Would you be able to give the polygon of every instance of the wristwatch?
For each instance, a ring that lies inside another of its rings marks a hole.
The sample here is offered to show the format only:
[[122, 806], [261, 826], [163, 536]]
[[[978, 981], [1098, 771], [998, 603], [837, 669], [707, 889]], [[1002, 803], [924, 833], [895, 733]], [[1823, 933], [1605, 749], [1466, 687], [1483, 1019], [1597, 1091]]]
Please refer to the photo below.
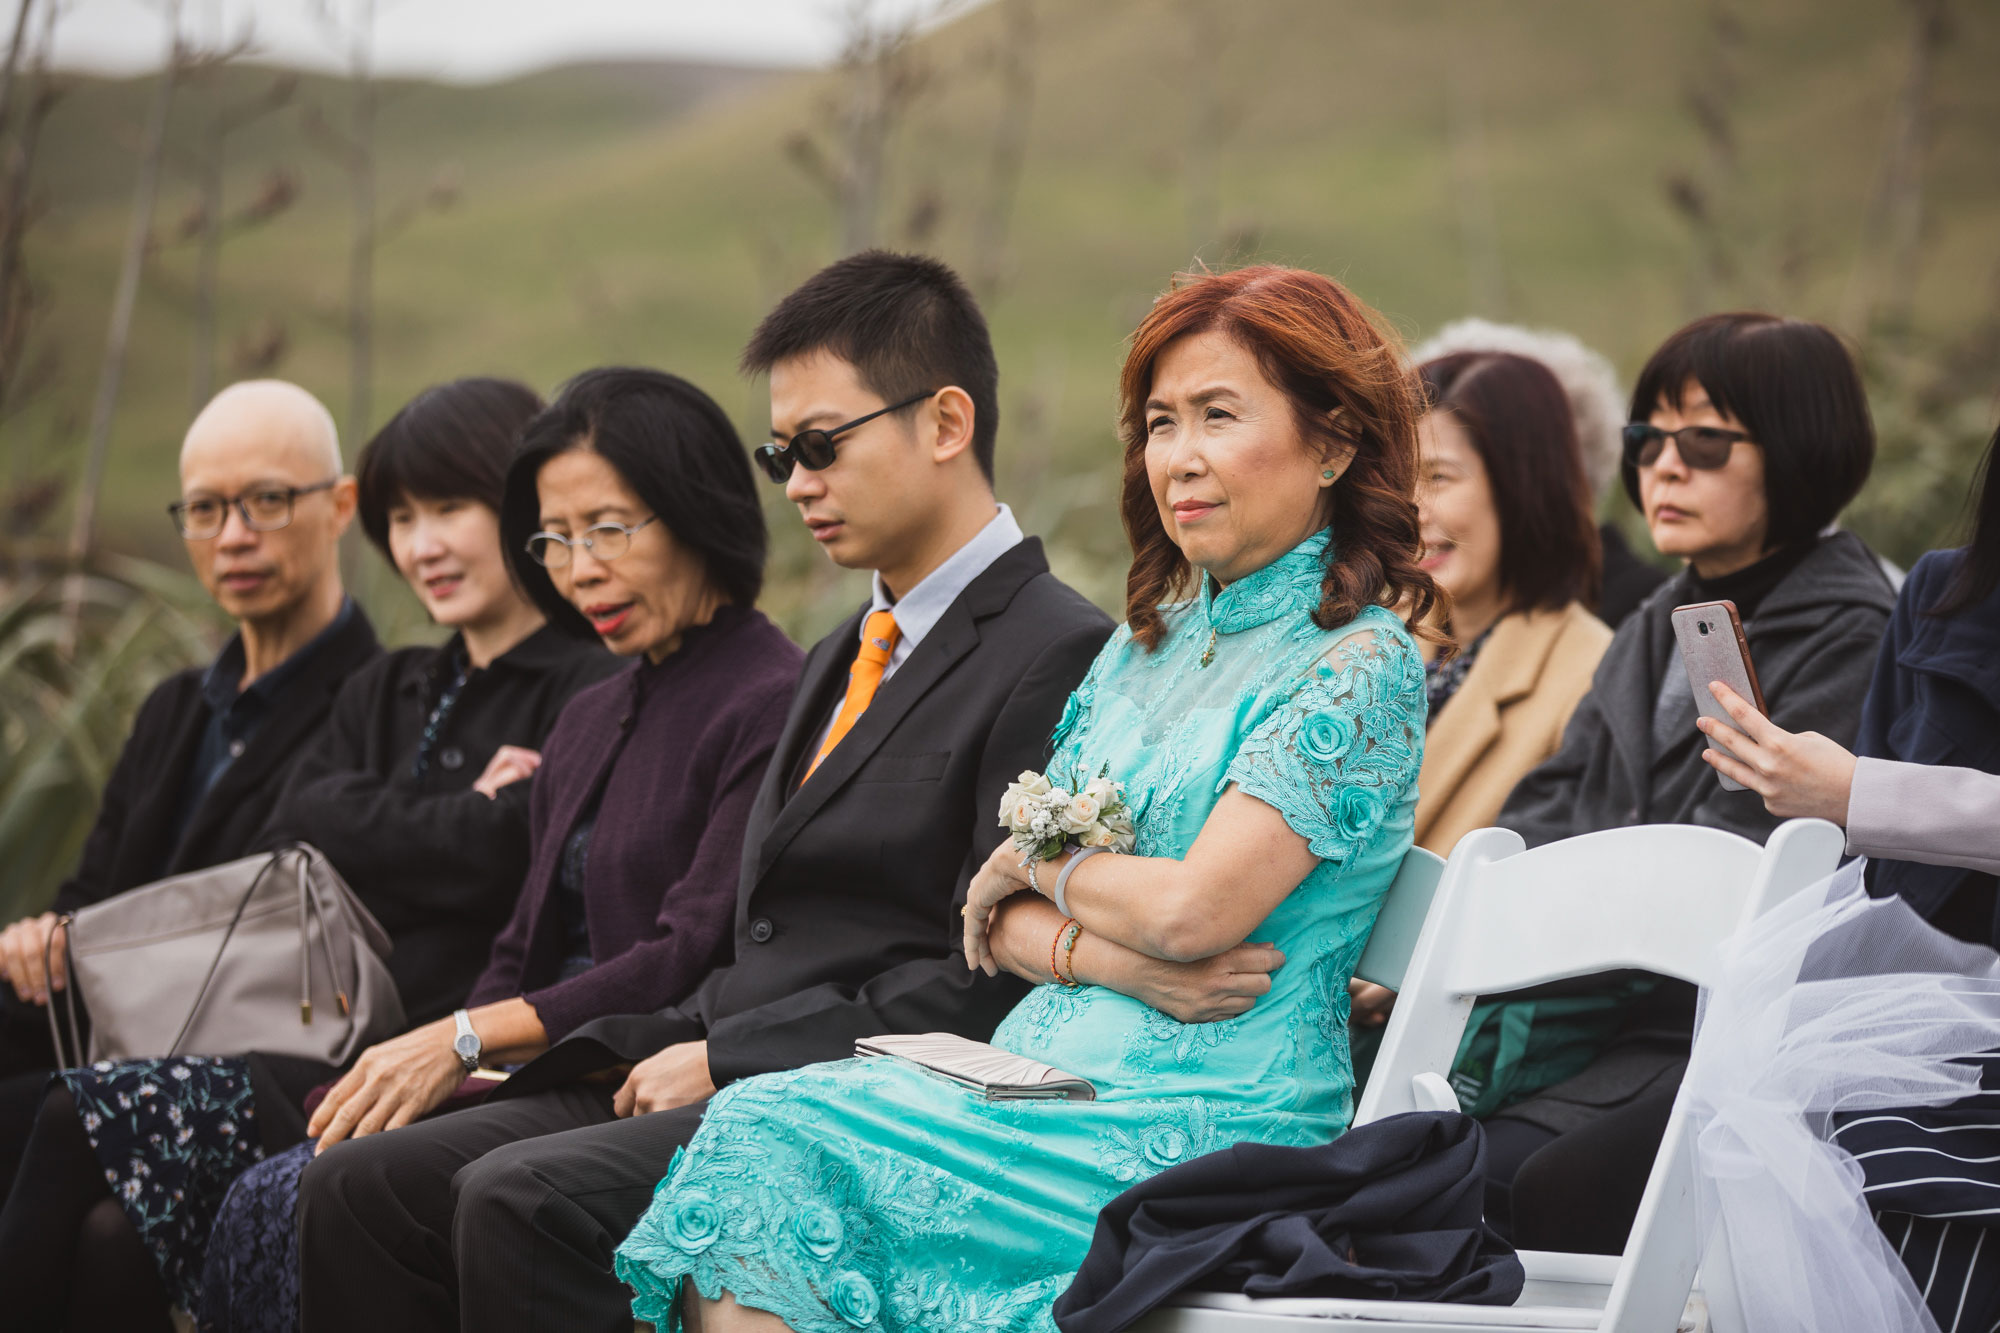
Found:
[[482, 1050], [482, 1043], [471, 1023], [467, 1009], [458, 1009], [453, 1016], [457, 1031], [452, 1047], [463, 1064], [465, 1072], [469, 1075], [479, 1069]]

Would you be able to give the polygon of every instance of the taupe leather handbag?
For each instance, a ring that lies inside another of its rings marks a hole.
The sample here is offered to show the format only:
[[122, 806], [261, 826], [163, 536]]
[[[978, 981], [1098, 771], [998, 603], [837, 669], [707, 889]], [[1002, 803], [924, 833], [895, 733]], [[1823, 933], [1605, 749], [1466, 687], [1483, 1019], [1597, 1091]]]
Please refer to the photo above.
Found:
[[[384, 960], [393, 947], [386, 933], [318, 849], [300, 843], [136, 888], [63, 918], [70, 984], [48, 1007], [58, 1058], [66, 1068], [93, 1061], [185, 1055], [239, 1056], [256, 1050], [343, 1065], [367, 1045], [404, 1029], [404, 1009]], [[79, 1002], [88, 1014], [90, 1033], [85, 1053], [77, 1011]]]

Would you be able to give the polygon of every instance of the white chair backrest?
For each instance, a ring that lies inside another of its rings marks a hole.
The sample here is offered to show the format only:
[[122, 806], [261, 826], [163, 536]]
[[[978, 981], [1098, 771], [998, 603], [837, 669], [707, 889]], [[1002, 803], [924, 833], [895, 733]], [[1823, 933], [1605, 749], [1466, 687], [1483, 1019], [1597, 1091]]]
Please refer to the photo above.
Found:
[[[1445, 866], [1357, 1114], [1356, 1125], [1405, 1111], [1434, 1108], [1476, 998], [1550, 981], [1633, 967], [1703, 984], [1713, 975], [1720, 943], [1754, 915], [1833, 872], [1845, 847], [1844, 834], [1825, 821], [1799, 820], [1780, 825], [1764, 848], [1736, 835], [1693, 826], [1645, 826], [1594, 833], [1527, 851], [1518, 834], [1495, 828], [1474, 831], [1458, 842]], [[1672, 1328], [1689, 1294], [1702, 1245], [1694, 1233], [1692, 1167], [1679, 1108], [1675, 1108], [1600, 1328]]]
[[1355, 973], [1358, 978], [1400, 991], [1446, 864], [1443, 859], [1423, 848], [1413, 847], [1406, 855], [1385, 897]]

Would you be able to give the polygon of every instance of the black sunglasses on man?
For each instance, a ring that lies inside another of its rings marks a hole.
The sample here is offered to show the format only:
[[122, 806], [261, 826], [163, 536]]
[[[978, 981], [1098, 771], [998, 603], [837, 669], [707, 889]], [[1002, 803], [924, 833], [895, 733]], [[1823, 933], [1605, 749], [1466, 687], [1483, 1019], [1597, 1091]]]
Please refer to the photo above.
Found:
[[824, 469], [833, 463], [835, 456], [834, 438], [884, 415], [899, 411], [933, 396], [940, 391], [932, 390], [919, 393], [896, 403], [829, 429], [808, 429], [793, 435], [785, 447], [772, 442], [760, 446], [753, 452], [756, 461], [773, 483], [784, 484], [789, 480], [794, 463], [815, 471]]

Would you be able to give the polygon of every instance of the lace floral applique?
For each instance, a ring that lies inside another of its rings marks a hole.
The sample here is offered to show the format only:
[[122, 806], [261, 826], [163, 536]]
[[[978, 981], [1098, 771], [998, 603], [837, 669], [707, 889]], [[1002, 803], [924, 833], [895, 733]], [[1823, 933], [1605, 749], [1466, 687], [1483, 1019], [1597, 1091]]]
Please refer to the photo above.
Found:
[[1358, 948], [1347, 946], [1322, 949], [1314, 959], [1309, 972], [1309, 995], [1297, 1012], [1294, 1022], [1294, 1052], [1303, 1052], [1310, 1064], [1322, 1073], [1344, 1072], [1352, 1068], [1347, 1036], [1350, 1001], [1347, 984], [1359, 955]]
[[1233, 1019], [1199, 1023], [1182, 1023], [1156, 1009], [1146, 1008], [1139, 1024], [1127, 1037], [1125, 1047], [1128, 1057], [1135, 1059], [1143, 1066], [1152, 1066], [1158, 1047], [1164, 1046], [1174, 1063], [1184, 1069], [1199, 1067], [1206, 1053], [1237, 1037], [1240, 1025]]
[[1011, 1049], [1002, 1034], [1009, 1031], [1033, 1030], [1044, 1033], [1075, 1020], [1083, 1013], [1088, 1003], [1083, 990], [1074, 990], [1050, 982], [1035, 986], [1009, 1014], [995, 1035], [995, 1044]]
[[1214, 1112], [1206, 1098], [1194, 1096], [1159, 1101], [1159, 1114], [1141, 1129], [1112, 1128], [1099, 1138], [1099, 1167], [1118, 1182], [1129, 1184], [1180, 1163], [1229, 1146], [1217, 1126]]
[[995, 1290], [960, 1267], [954, 1274], [933, 1270], [899, 1275], [891, 1282], [887, 1304], [901, 1326], [912, 1329], [969, 1330], [996, 1333], [1042, 1324], [1052, 1326], [1046, 1313], [1074, 1277], [1068, 1272], [1052, 1273], [1005, 1290]]
[[1309, 670], [1291, 697], [1246, 739], [1222, 779], [1275, 807], [1320, 859], [1342, 865], [1371, 838], [1414, 782], [1423, 733], [1422, 662], [1403, 636], [1370, 628], [1345, 636]]

